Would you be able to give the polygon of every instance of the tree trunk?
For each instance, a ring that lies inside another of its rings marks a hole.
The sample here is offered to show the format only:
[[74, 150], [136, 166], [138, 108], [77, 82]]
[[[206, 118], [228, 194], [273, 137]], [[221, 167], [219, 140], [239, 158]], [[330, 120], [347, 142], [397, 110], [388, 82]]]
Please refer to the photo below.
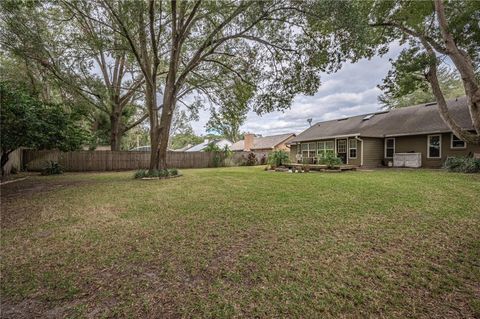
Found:
[[149, 171], [153, 170], [158, 169], [159, 157], [158, 148], [159, 144], [158, 113], [156, 99], [156, 85], [155, 81], [149, 80], [147, 78], [147, 82], [145, 88], [145, 100], [147, 109], [149, 113], [150, 127], [150, 156]]
[[121, 128], [121, 118], [118, 114], [114, 113], [113, 112], [110, 116], [110, 122], [111, 126], [110, 135], [110, 142], [111, 150], [114, 151], [119, 151], [121, 146], [122, 133]]
[[[169, 137], [169, 133], [172, 116], [166, 114], [167, 112], [165, 111], [163, 112], [162, 112], [162, 118], [161, 120], [163, 124], [161, 125], [159, 133], [159, 137], [158, 158], [158, 165], [159, 169], [166, 169], [167, 167], [167, 156]], [[163, 116], [165, 114], [167, 115]]]
[[9, 159], [9, 154], [12, 152], [10, 151], [5, 151], [7, 152], [2, 152], [0, 161], [1, 163], [1, 176], [3, 177], [5, 176], [5, 172], [4, 168], [7, 163]]
[[444, 5], [442, 0], [435, 0], [435, 11], [436, 11], [442, 38], [445, 44], [445, 50], [448, 56], [449, 56], [459, 72], [460, 73], [465, 90], [466, 95], [473, 126], [477, 134], [477, 144], [480, 144], [480, 87], [476, 79], [474, 67], [471, 59], [466, 52], [458, 48], [452, 34], [449, 30], [447, 19], [445, 13]]
[[167, 87], [165, 91], [166, 92], [164, 100], [163, 108], [160, 121], [159, 134], [158, 133], [159, 140], [159, 144], [158, 148], [159, 154], [159, 161], [158, 165], [160, 169], [167, 169], [167, 155], [171, 124], [173, 116], [173, 111], [175, 107], [176, 102], [174, 89], [169, 88]]

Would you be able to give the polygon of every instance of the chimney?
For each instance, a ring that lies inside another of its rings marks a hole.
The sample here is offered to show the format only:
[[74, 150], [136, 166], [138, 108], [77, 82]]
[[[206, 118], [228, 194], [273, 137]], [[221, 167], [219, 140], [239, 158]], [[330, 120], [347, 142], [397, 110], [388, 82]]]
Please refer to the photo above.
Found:
[[244, 136], [244, 151], [251, 151], [254, 145], [254, 134], [250, 133], [246, 133]]

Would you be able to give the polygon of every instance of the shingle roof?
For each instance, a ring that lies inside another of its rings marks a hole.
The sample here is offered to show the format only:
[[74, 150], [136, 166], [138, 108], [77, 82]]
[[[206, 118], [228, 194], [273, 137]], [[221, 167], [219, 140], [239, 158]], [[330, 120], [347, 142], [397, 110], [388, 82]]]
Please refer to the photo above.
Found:
[[207, 140], [199, 144], [192, 146], [192, 147], [185, 150], [187, 152], [198, 152], [202, 151], [207, 147], [209, 143], [214, 143], [221, 148], [224, 148], [226, 145], [230, 147], [231, 143], [229, 140], [223, 139], [215, 139], [217, 140], [213, 140], [209, 141]]
[[[272, 149], [279, 144], [283, 142], [292, 136], [296, 135], [293, 133], [289, 133], [285, 134], [275, 135], [270, 136], [260, 137], [254, 137], [253, 145], [252, 150], [259, 149]], [[244, 151], [244, 139], [236, 142], [230, 147], [232, 151]]]
[[[427, 103], [386, 111], [380, 111], [376, 113], [365, 114], [348, 118], [321, 122], [317, 123], [295, 137], [290, 143], [313, 140], [332, 137], [350, 135], [357, 135], [368, 137], [381, 137], [395, 135], [402, 135], [421, 134], [437, 132], [446, 132], [450, 130], [440, 116], [437, 103]], [[465, 97], [459, 98], [447, 101], [447, 105], [455, 121], [464, 129], [473, 129], [473, 126]]]

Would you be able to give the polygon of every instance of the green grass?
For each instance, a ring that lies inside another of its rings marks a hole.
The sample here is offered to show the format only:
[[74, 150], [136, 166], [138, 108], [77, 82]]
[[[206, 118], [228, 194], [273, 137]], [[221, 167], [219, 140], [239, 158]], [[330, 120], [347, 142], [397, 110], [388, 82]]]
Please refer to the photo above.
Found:
[[253, 317], [441, 317], [480, 317], [480, 176], [421, 170], [295, 174], [266, 172], [256, 167], [184, 170], [181, 178], [162, 180], [134, 180], [131, 173], [71, 174], [47, 177], [30, 177], [29, 181], [46, 187], [49, 191], [2, 199], [1, 274], [2, 311], [11, 315], [19, 312], [74, 317], [206, 317], [210, 318]]

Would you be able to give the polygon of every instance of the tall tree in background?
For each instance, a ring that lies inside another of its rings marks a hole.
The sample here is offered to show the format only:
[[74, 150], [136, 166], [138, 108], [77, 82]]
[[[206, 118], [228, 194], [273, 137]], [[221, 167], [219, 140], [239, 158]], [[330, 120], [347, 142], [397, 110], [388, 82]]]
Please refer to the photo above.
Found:
[[215, 132], [223, 136], [234, 143], [239, 140], [241, 136], [240, 129], [241, 125], [245, 122], [248, 112], [250, 108], [249, 105], [254, 93], [254, 88], [250, 85], [239, 80], [233, 82], [232, 87], [220, 93], [219, 98], [216, 104], [218, 104], [218, 110], [214, 107], [212, 107], [211, 116], [206, 125], [206, 131]]
[[[143, 77], [139, 75], [134, 64], [129, 61], [128, 51], [123, 48], [123, 39], [106, 26], [108, 22], [96, 6], [88, 1], [62, 2], [37, 2], [25, 3], [14, 1], [4, 1], [1, 5], [2, 47], [10, 53], [29, 64], [48, 72], [49, 77], [64, 91], [60, 97], [74, 105], [87, 103], [94, 108], [90, 113], [95, 128], [104, 114], [108, 120], [107, 127], [111, 149], [116, 150], [120, 149], [121, 139], [124, 134], [147, 118], [144, 113], [136, 117], [131, 116], [137, 109], [133, 104], [140, 96]], [[78, 13], [77, 7], [81, 7], [83, 11], [97, 18], [93, 20]]]
[[[325, 64], [325, 60], [310, 60], [308, 52], [323, 52], [323, 46], [301, 32], [307, 21], [291, 1], [248, 1], [232, 2], [222, 1], [166, 2], [151, 0], [147, 3], [141, 2], [103, 0], [99, 2], [116, 22], [115, 29], [125, 37], [145, 77], [145, 100], [150, 119], [152, 155], [149, 169], [166, 168], [166, 154], [173, 114], [179, 100], [186, 95], [202, 95], [208, 98], [222, 86], [235, 78], [248, 82], [255, 88], [256, 111], [260, 113], [288, 107], [296, 93], [313, 94], [319, 83], [316, 73]], [[161, 83], [162, 103], [157, 103], [156, 92]], [[245, 80], [247, 73], [252, 80]]]
[[[379, 101], [388, 109], [403, 107], [430, 102], [436, 99], [428, 83], [422, 74], [414, 71], [411, 72], [401, 66], [402, 56], [397, 61], [393, 62], [393, 69], [389, 71], [387, 76], [379, 87], [384, 93], [379, 96]], [[438, 72], [439, 83], [445, 98], [450, 99], [466, 95], [460, 77], [449, 69], [445, 67], [441, 67]], [[418, 82], [412, 81], [412, 77], [416, 77], [423, 81]]]
[[[422, 85], [422, 81], [427, 81], [437, 102], [441, 117], [457, 136], [470, 143], [480, 144], [480, 83], [476, 74], [480, 64], [480, 26], [478, 22], [480, 18], [480, 2], [473, 0], [452, 1], [434, 0], [430, 1], [382, 0], [360, 1], [332, 1], [326, 0], [303, 3], [310, 19], [312, 29], [334, 39], [331, 44], [338, 49], [337, 61], [349, 60], [354, 62], [362, 58], [388, 52], [388, 45], [398, 41], [402, 44], [408, 43], [408, 48], [401, 53], [399, 63], [395, 66], [397, 72], [401, 69], [411, 73], [421, 73], [421, 77], [410, 77], [412, 92]], [[444, 92], [441, 87], [438, 75], [438, 68], [447, 58], [452, 62], [461, 79], [475, 132], [470, 132], [463, 129], [455, 122], [447, 106]]]

